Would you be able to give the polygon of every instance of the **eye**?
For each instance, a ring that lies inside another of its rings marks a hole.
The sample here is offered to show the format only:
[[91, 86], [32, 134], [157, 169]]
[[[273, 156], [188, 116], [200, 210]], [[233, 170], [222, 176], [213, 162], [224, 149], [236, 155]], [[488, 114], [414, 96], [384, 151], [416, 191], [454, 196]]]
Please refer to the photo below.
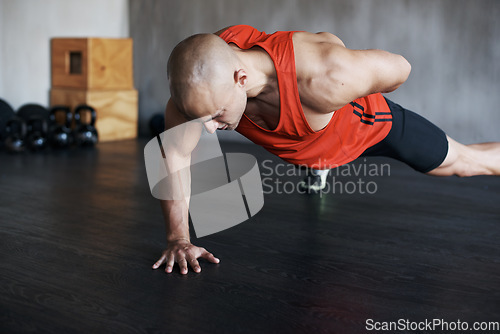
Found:
[[223, 116], [223, 112], [222, 111], [220, 112], [215, 115], [214, 116], [212, 119], [218, 119]]

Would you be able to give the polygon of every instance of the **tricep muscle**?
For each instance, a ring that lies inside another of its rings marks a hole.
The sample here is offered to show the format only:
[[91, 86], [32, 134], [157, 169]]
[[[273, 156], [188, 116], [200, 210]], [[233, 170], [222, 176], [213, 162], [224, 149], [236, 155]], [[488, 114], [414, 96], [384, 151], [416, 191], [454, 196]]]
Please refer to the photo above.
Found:
[[351, 90], [354, 98], [360, 97], [375, 93], [385, 93], [393, 91], [406, 81], [410, 72], [411, 68], [410, 64], [402, 56], [381, 50], [352, 50], [346, 49], [342, 52], [344, 55], [342, 60], [346, 63], [342, 66], [343, 72], [338, 75], [344, 75], [348, 84], [347, 88]]

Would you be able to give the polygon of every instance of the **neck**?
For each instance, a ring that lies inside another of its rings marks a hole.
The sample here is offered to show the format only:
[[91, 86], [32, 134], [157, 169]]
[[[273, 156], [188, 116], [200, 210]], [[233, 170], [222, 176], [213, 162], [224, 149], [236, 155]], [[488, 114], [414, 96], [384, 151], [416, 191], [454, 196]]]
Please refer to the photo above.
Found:
[[247, 50], [243, 50], [235, 47], [236, 54], [240, 60], [242, 67], [247, 73], [248, 79], [246, 87], [247, 98], [254, 98], [264, 94], [274, 89], [277, 81], [276, 72], [273, 61], [263, 49], [259, 48], [255, 48]]

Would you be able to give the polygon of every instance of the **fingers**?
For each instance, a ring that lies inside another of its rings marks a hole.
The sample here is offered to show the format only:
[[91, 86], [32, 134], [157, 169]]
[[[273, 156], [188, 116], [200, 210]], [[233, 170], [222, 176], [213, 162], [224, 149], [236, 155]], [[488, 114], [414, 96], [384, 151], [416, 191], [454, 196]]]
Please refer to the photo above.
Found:
[[190, 261], [190, 264], [194, 271], [197, 273], [201, 272], [201, 268], [199, 264], [199, 263], [196, 258], [192, 258]]
[[218, 263], [221, 261], [217, 258], [211, 253], [205, 250], [204, 251], [201, 255], [201, 257], [210, 262], [214, 263]]
[[168, 259], [167, 261], [167, 265], [165, 271], [165, 272], [170, 273], [172, 272], [175, 261], [175, 258], [173, 253], [169, 253]]
[[154, 264], [152, 267], [153, 269], [157, 269], [158, 268], [165, 262], [166, 258], [166, 254], [164, 253], [163, 253], [160, 259], [155, 263]]
[[187, 265], [187, 260], [185, 258], [181, 258], [183, 259], [178, 260], [178, 262], [180, 269], [181, 274], [187, 274], [188, 270]]
[[201, 272], [201, 268], [197, 260], [197, 257], [192, 254], [192, 252], [186, 253], [186, 257], [179, 261], [178, 262], [181, 269], [181, 273], [183, 274], [187, 274], [188, 270], [188, 262], [190, 267], [197, 273]]
[[204, 248], [193, 247], [195, 248], [184, 247], [183, 249], [169, 250], [164, 251], [161, 257], [157, 262], [153, 264], [152, 269], [158, 269], [162, 264], [166, 264], [165, 272], [170, 274], [173, 270], [174, 265], [177, 261], [180, 269], [180, 273], [184, 275], [188, 273], [188, 265], [192, 268], [194, 272], [199, 273], [201, 272], [201, 267], [197, 259], [200, 257], [212, 263], [218, 263], [221, 261], [213, 255]]

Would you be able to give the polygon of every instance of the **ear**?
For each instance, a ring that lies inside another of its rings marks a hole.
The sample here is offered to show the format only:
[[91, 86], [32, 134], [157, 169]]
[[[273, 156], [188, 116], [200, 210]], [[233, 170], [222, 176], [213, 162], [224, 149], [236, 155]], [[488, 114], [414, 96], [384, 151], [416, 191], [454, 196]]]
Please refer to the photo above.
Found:
[[234, 72], [234, 82], [242, 87], [244, 87], [247, 83], [248, 79], [246, 71], [242, 69], [240, 69]]

